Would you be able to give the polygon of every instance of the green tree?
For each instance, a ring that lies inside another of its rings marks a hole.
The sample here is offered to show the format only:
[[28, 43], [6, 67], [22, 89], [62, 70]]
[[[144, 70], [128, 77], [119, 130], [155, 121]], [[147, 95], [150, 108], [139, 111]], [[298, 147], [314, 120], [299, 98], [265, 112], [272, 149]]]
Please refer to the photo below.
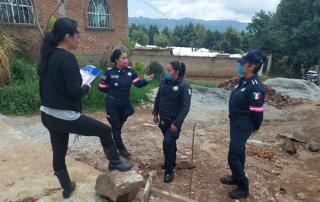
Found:
[[132, 34], [132, 40], [133, 40], [144, 46], [145, 44], [146, 46], [149, 42], [149, 37], [146, 32], [145, 32], [142, 30], [134, 30]]
[[225, 31], [224, 36], [224, 41], [228, 42], [227, 43], [223, 43], [223, 46], [229, 44], [229, 47], [223, 47], [227, 49], [222, 50], [224, 51], [232, 54], [233, 53], [239, 53], [239, 51], [237, 50], [241, 49], [241, 37], [239, 33], [234, 28], [230, 27]]
[[154, 36], [158, 34], [159, 34], [159, 30], [157, 26], [155, 25], [150, 25], [148, 30], [149, 42], [150, 45], [154, 45], [155, 44], [154, 41]]
[[159, 46], [160, 47], [165, 47], [169, 46], [169, 40], [167, 36], [163, 34], [157, 34], [159, 35], [155, 35], [154, 39], [155, 45]]

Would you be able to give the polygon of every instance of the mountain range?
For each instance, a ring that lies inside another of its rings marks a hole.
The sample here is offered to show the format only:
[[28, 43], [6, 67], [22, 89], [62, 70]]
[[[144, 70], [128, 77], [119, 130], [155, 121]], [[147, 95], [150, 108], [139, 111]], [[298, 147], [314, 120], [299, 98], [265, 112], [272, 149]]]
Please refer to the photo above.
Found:
[[189, 24], [190, 22], [194, 24], [199, 24], [203, 25], [206, 29], [209, 29], [214, 31], [216, 30], [220, 32], [224, 32], [228, 27], [232, 27], [238, 31], [242, 31], [247, 29], [246, 28], [248, 24], [242, 22], [230, 20], [215, 20], [209, 21], [197, 19], [189, 18], [176, 19], [160, 18], [156, 19], [144, 17], [130, 17], [129, 20], [129, 25], [131, 24], [144, 25], [148, 26], [151, 25], [156, 25], [161, 29], [167, 26], [172, 29], [176, 26]]

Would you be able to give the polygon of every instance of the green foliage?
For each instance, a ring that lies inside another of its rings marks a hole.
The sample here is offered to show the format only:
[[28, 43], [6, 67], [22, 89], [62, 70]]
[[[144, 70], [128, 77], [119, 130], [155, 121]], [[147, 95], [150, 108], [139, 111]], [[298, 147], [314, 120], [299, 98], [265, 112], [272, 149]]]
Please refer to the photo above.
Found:
[[169, 46], [169, 40], [167, 36], [163, 34], [157, 34], [159, 35], [155, 35], [154, 39], [155, 45], [159, 46], [160, 47], [165, 47]]
[[142, 45], [143, 45], [143, 46], [148, 44], [149, 42], [149, 37], [147, 33], [141, 30], [134, 30], [132, 34], [132, 39]]
[[315, 43], [319, 43], [320, 27], [320, 18], [319, 14], [320, 6], [320, 1], [310, 0], [281, 0], [277, 10], [274, 14], [270, 13], [266, 13], [263, 11], [256, 13], [248, 27], [248, 30], [254, 35], [255, 47], [262, 50], [267, 54], [273, 54], [273, 63], [271, 73], [277, 75], [296, 78], [302, 67], [309, 68], [320, 63], [320, 47]]
[[12, 74], [11, 75], [10, 82], [25, 82], [32, 81], [37, 79], [36, 67], [36, 63], [30, 58], [29, 57], [22, 54], [16, 56], [11, 59], [11, 70]]
[[154, 80], [158, 81], [162, 80], [163, 75], [164, 71], [164, 69], [162, 65], [157, 61], [153, 61], [148, 65], [147, 69], [147, 73], [152, 74], [154, 74]]
[[[132, 60], [133, 50], [135, 47], [136, 41], [129, 39], [131, 38], [125, 38], [127, 39], [122, 39], [121, 41], [122, 45], [124, 45], [128, 54], [128, 58], [130, 64]], [[112, 53], [112, 51], [110, 51], [109, 57], [109, 59]]]
[[0, 113], [7, 114], [15, 114], [19, 115], [26, 114], [31, 114], [39, 110], [40, 103], [39, 92], [39, 85], [37, 80], [33, 80], [35, 81], [30, 81], [23, 83], [17, 84], [17, 83], [6, 86], [0, 88]]
[[159, 87], [160, 82], [156, 81], [155, 81], [153, 82], [152, 82], [145, 87], [141, 88], [132, 87], [131, 89], [130, 96], [130, 101], [135, 105], [141, 104], [143, 101], [143, 103], [147, 103], [151, 101], [148, 95], [154, 88]]
[[140, 76], [144, 73], [145, 73], [146, 70], [144, 64], [140, 61], [142, 60], [137, 60], [135, 64], [134, 63], [134, 68], [138, 75], [140, 75]]

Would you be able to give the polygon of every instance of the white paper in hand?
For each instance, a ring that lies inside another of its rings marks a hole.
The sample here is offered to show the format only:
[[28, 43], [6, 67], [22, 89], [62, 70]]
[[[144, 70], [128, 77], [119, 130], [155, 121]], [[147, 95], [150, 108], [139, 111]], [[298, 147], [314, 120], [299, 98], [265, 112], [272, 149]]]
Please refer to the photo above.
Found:
[[84, 85], [85, 84], [90, 86], [90, 85], [94, 79], [102, 73], [103, 72], [94, 66], [90, 65], [88, 65], [84, 66], [84, 67], [80, 69], [80, 71], [82, 78], [83, 81], [82, 85]]

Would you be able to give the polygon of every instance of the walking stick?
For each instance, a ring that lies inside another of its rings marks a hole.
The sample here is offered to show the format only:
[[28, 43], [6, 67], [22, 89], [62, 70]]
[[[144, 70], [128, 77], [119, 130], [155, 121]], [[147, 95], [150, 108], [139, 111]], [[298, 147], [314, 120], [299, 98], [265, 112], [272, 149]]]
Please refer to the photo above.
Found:
[[191, 198], [192, 191], [192, 187], [193, 173], [193, 166], [194, 150], [194, 142], [195, 132], [196, 124], [195, 122], [193, 129], [192, 143], [192, 147], [191, 160], [191, 164], [190, 169], [191, 167], [190, 181], [189, 194], [189, 198]]

